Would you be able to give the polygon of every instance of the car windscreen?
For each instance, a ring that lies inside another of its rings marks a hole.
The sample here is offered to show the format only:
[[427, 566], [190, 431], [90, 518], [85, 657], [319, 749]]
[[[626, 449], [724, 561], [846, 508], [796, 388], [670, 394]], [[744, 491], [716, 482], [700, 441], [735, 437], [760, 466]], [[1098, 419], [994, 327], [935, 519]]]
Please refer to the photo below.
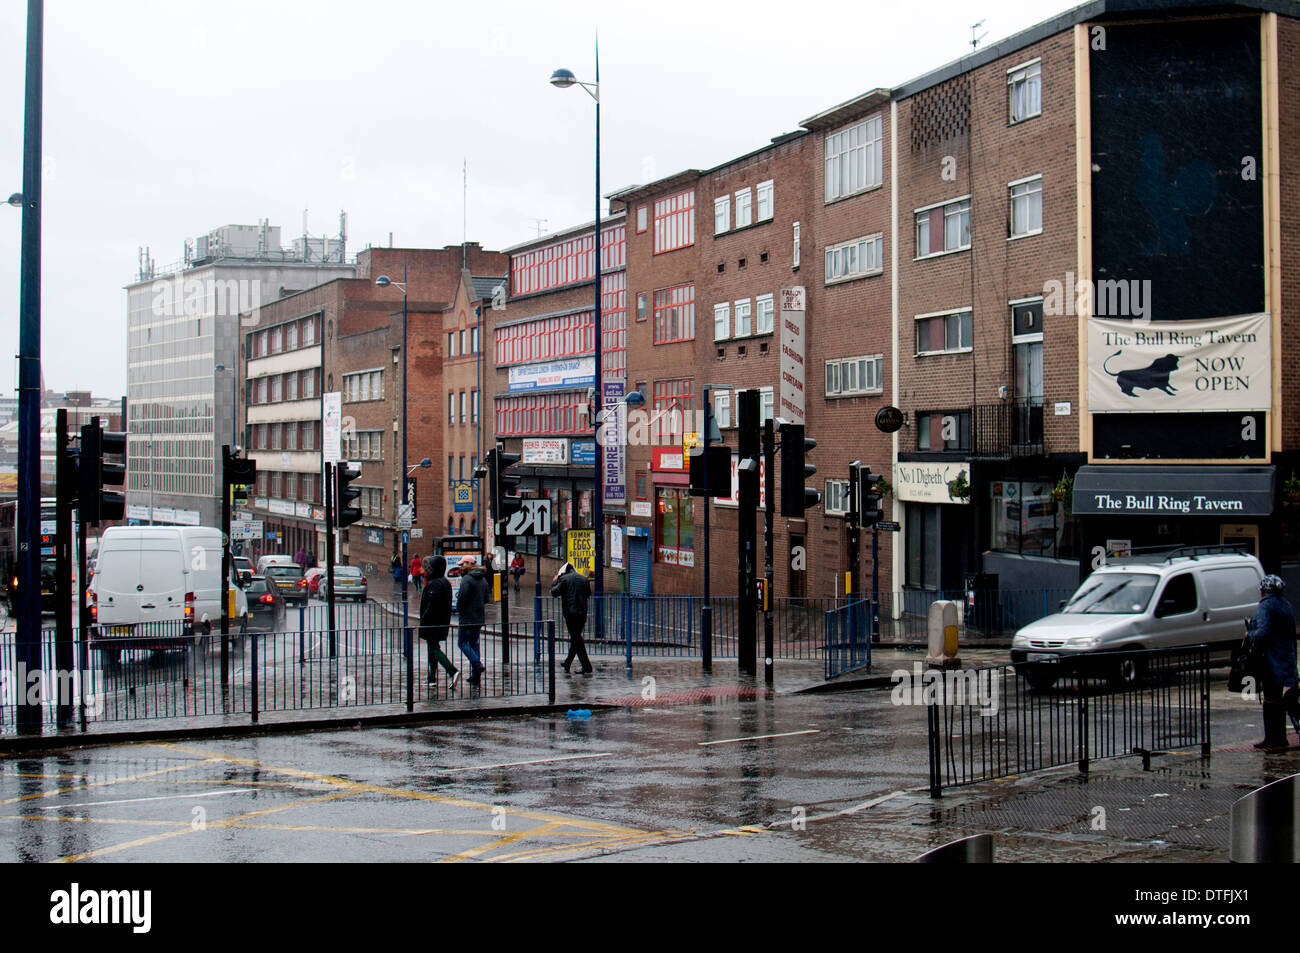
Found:
[[1100, 573], [1092, 576], [1084, 582], [1062, 610], [1066, 614], [1134, 614], [1143, 612], [1147, 607], [1160, 577], [1149, 573]]
[[336, 577], [360, 578], [361, 574], [360, 569], [356, 567], [345, 566], [341, 566], [334, 569]]

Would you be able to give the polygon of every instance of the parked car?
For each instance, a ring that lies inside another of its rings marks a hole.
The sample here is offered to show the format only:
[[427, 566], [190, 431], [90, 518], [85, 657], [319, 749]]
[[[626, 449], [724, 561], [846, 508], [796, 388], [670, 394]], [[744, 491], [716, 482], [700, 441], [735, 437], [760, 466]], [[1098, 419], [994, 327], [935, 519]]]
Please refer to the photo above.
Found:
[[325, 572], [324, 567], [313, 567], [307, 569], [304, 574], [304, 578], [307, 582], [310, 595], [316, 597], [320, 595], [320, 584]]
[[308, 586], [301, 567], [291, 562], [287, 565], [275, 563], [268, 565], [263, 575], [277, 586], [280, 593], [286, 601], [304, 604], [308, 603], [309, 593]]
[[1086, 654], [1109, 653], [1098, 661], [1115, 680], [1128, 684], [1143, 678], [1141, 657], [1124, 654], [1132, 651], [1208, 643], [1225, 645], [1239, 642], [1243, 631], [1242, 619], [1253, 614], [1258, 601], [1258, 583], [1265, 573], [1256, 557], [1240, 552], [1202, 552], [1220, 547], [1192, 547], [1173, 551], [1162, 559], [1134, 559], [1107, 565], [1091, 573], [1059, 612], [1020, 628], [1012, 642], [1011, 661], [1046, 664], [1025, 666], [1022, 671], [1036, 688], [1049, 688], [1058, 676], [1053, 662]]
[[[358, 567], [348, 566], [335, 566], [333, 582], [336, 601], [342, 599], [353, 599], [359, 602], [364, 602], [367, 597], [368, 588], [366, 579]], [[328, 598], [329, 583], [325, 581], [323, 573], [317, 577], [319, 597], [323, 599]]]
[[249, 609], [249, 631], [268, 632], [283, 631], [286, 608], [285, 600], [277, 587], [269, 583], [266, 577], [254, 575], [248, 580], [244, 590], [247, 596]]
[[267, 554], [258, 558], [254, 574], [266, 576], [268, 567], [275, 565], [286, 566], [297, 566], [292, 557], [286, 554]]
[[123, 649], [158, 649], [188, 646], [193, 635], [210, 633], [219, 623], [226, 593], [234, 589], [234, 624], [237, 629], [246, 624], [248, 608], [244, 591], [235, 585], [233, 571], [224, 586], [221, 580], [222, 535], [218, 529], [207, 527], [168, 526], [117, 526], [104, 530], [97, 559], [97, 571], [89, 589], [95, 624], [91, 635], [90, 648], [108, 652], [115, 661]]

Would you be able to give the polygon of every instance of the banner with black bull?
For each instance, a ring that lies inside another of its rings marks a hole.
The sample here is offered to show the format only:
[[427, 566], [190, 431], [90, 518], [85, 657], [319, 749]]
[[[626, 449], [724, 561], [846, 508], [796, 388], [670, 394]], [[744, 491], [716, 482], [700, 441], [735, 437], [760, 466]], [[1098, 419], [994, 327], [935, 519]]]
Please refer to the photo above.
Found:
[[1137, 322], [1094, 318], [1088, 321], [1088, 405], [1092, 412], [1269, 411], [1271, 403], [1270, 314], [1261, 313], [1202, 321]]

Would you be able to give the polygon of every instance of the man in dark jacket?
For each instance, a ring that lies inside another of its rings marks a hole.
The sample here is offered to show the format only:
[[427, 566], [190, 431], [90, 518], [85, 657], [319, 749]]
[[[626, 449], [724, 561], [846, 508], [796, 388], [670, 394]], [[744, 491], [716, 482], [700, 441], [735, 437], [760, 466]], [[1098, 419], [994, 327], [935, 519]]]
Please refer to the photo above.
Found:
[[450, 625], [452, 594], [450, 583], [445, 577], [446, 559], [439, 555], [424, 558], [424, 569], [427, 581], [420, 603], [420, 638], [426, 641], [428, 653], [428, 683], [433, 684], [436, 680], [436, 668], [440, 663], [449, 677], [449, 688], [454, 690], [459, 680], [459, 672], [441, 649], [441, 644], [448, 636]]
[[561, 607], [570, 636], [570, 649], [563, 664], [566, 674], [570, 673], [570, 667], [576, 655], [581, 664], [581, 674], [591, 674], [593, 669], [586, 651], [582, 633], [586, 623], [591, 589], [585, 576], [577, 572], [572, 563], [566, 562], [553, 578], [550, 595], [561, 598]]
[[1286, 720], [1288, 713], [1293, 719], [1300, 716], [1300, 694], [1298, 690], [1295, 614], [1292, 605], [1281, 595], [1286, 583], [1276, 575], [1267, 575], [1259, 583], [1261, 598], [1255, 616], [1248, 624], [1249, 635], [1255, 655], [1261, 660], [1259, 671], [1262, 679], [1263, 713], [1265, 739], [1254, 746], [1258, 749], [1275, 750], [1287, 747]]
[[471, 675], [465, 680], [470, 684], [478, 684], [485, 669], [479, 653], [479, 635], [485, 620], [485, 607], [489, 594], [487, 575], [482, 566], [474, 565], [462, 570], [457, 599], [457, 610], [459, 618], [458, 635], [458, 646], [471, 665]]

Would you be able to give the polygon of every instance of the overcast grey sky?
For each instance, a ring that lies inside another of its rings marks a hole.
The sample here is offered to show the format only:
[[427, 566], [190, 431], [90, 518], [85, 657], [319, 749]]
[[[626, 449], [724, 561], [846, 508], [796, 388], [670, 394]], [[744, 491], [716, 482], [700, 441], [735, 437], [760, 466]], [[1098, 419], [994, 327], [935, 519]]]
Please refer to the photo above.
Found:
[[[540, 218], [548, 231], [590, 221], [593, 213], [593, 103], [579, 89], [557, 90], [546, 82], [556, 66], [592, 79], [594, 31], [599, 30], [602, 89], [602, 192], [717, 163], [759, 147], [809, 116], [875, 87], [897, 85], [969, 52], [973, 22], [991, 43], [1070, 8], [1069, 0], [942, 0], [724, 4], [702, 1], [441, 4], [392, 0], [230, 0], [203, 6], [173, 0], [47, 0], [45, 19], [43, 298], [43, 365], [47, 387], [120, 397], [125, 390], [125, 285], [136, 278], [138, 246], [148, 246], [160, 267], [182, 259], [184, 241], [220, 225], [271, 219], [286, 246], [300, 233], [304, 208], [312, 235], [336, 234], [340, 209], [349, 212], [349, 253], [373, 243], [439, 247], [462, 240], [462, 162], [468, 162], [468, 238], [499, 249], [535, 236]], [[21, 190], [26, 2], [0, 3], [0, 194]], [[0, 336], [6, 349], [5, 394], [15, 394], [21, 212], [0, 205]]]

